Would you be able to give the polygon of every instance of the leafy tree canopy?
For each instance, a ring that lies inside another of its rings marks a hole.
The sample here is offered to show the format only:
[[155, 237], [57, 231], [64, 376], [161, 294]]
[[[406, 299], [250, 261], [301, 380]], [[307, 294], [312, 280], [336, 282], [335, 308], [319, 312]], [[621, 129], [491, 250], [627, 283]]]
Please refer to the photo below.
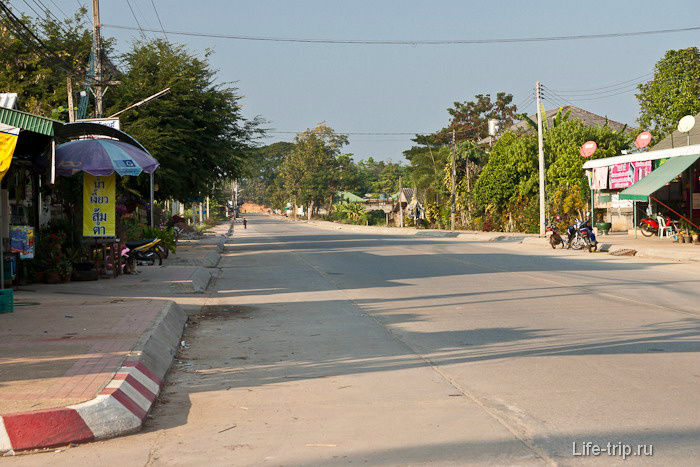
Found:
[[129, 111], [121, 115], [122, 128], [147, 148], [162, 165], [156, 172], [156, 180], [159, 185], [158, 198], [191, 199], [209, 194], [216, 183], [224, 179], [238, 178], [243, 172], [243, 161], [250, 152], [251, 143], [259, 132], [259, 120], [248, 120], [242, 117], [239, 91], [229, 84], [215, 84], [216, 73], [207, 60], [209, 51], [202, 57], [191, 54], [181, 45], [176, 45], [160, 39], [137, 43], [122, 58], [125, 69], [121, 84], [106, 94], [109, 98], [108, 114], [122, 109], [170, 86], [171, 93], [147, 105]]
[[[33, 19], [27, 16], [21, 16], [21, 21], [37, 34], [50, 51], [46, 51], [37, 45], [16, 36], [4, 23], [0, 24], [0, 92], [18, 93], [18, 109], [31, 113], [61, 120], [67, 120], [67, 88], [66, 79], [69, 74], [73, 76], [75, 86], [83, 80], [91, 51], [92, 35], [87, 26], [86, 10], [82, 7], [72, 18], [60, 23], [49, 17], [42, 19]], [[112, 42], [107, 39], [104, 46], [109, 50]]]
[[636, 96], [640, 105], [640, 116], [638, 120], [641, 127], [651, 130], [657, 140], [661, 139], [673, 131], [682, 117], [689, 114], [694, 115], [700, 111], [700, 51], [696, 46], [685, 49], [675, 50], [668, 50], [663, 57], [655, 65], [653, 79], [638, 86], [640, 92]]

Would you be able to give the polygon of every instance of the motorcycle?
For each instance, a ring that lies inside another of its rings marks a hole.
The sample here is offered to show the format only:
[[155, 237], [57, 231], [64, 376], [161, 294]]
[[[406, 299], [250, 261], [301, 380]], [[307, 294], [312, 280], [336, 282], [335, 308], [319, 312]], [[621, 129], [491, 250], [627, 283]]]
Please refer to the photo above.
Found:
[[[651, 218], [644, 218], [640, 219], [638, 226], [643, 236], [648, 237], [659, 234], [659, 225], [658, 221]], [[673, 222], [668, 216], [665, 220], [666, 226], [673, 226]]]
[[130, 270], [134, 271], [134, 264], [141, 264], [154, 265], [157, 260], [159, 265], [162, 265], [161, 242], [160, 238], [153, 238], [135, 242], [126, 242], [125, 245], [128, 250], [126, 253], [127, 255], [127, 261]]
[[[561, 244], [561, 247], [564, 248], [565, 247], [565, 243], [560, 234], [557, 226], [555, 222], [550, 222], [546, 227], [546, 231], [552, 233], [549, 237], [549, 242], [552, 248], [555, 249], [557, 245]], [[561, 220], [561, 216], [555, 216], [557, 221]]]
[[574, 225], [568, 227], [568, 237], [567, 248], [571, 249], [572, 248], [578, 250], [585, 248], [590, 252], [597, 251], [597, 240], [590, 223], [590, 219], [583, 220], [576, 219]]

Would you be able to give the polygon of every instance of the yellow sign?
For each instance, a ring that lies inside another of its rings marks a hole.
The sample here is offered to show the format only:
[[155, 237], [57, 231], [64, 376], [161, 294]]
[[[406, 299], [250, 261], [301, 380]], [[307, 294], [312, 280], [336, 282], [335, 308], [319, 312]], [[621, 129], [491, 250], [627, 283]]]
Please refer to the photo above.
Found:
[[0, 181], [4, 177], [10, 166], [15, 148], [18, 140], [19, 128], [14, 127], [0, 123]]
[[116, 207], [115, 198], [116, 175], [104, 176], [94, 176], [87, 173], [83, 173], [83, 236], [88, 237], [115, 237], [115, 221]]

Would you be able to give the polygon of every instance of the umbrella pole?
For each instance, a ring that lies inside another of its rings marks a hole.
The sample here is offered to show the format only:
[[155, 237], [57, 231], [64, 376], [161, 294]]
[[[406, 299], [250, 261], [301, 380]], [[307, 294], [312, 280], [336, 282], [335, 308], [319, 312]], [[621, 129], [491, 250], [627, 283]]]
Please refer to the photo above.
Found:
[[150, 172], [150, 217], [149, 221], [151, 229], [152, 228], [154, 228], [154, 174]]

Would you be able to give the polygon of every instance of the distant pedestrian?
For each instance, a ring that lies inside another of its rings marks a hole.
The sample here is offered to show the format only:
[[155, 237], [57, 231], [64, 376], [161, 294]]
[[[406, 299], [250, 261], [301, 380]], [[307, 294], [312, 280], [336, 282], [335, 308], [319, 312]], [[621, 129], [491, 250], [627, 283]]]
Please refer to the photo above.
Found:
[[244, 230], [245, 229], [247, 229], [247, 220], [244, 216], [243, 221]]

